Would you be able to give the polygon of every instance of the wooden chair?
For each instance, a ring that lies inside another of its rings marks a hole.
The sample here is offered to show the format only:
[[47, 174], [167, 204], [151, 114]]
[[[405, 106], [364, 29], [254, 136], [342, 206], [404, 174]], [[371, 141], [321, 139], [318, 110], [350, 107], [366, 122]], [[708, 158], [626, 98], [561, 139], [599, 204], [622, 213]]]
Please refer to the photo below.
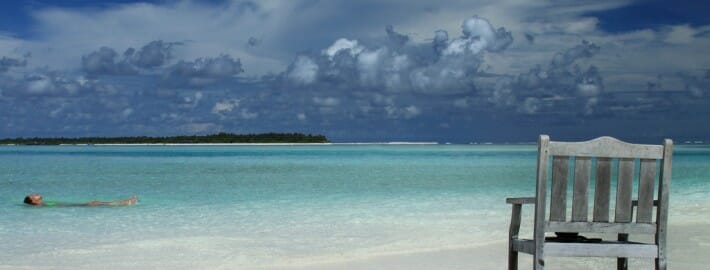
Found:
[[[518, 251], [533, 255], [534, 270], [543, 270], [546, 256], [589, 257], [617, 257], [617, 269], [627, 269], [627, 257], [655, 258], [655, 269], [667, 269], [666, 253], [669, 189], [671, 179], [672, 141], [667, 138], [662, 145], [629, 144], [610, 137], [603, 137], [583, 142], [551, 142], [547, 135], [540, 135], [538, 145], [537, 177], [536, 198], [509, 198], [505, 201], [512, 205], [512, 215], [509, 233], [508, 269], [518, 269]], [[617, 234], [617, 240], [607, 240], [594, 243], [578, 238], [571, 242], [560, 242], [545, 238], [545, 233], [552, 232]], [[519, 239], [522, 204], [534, 204], [534, 239]], [[614, 218], [610, 221], [610, 195], [613, 185], [612, 171], [616, 166], [616, 194]], [[639, 234], [656, 235], [653, 243], [628, 242], [628, 234]], [[568, 219], [567, 196], [568, 175], [573, 176], [571, 215]], [[588, 216], [589, 180], [595, 183], [592, 214]], [[635, 179], [638, 175], [637, 201], [632, 199]], [[551, 168], [551, 189], [548, 189], [548, 172]], [[657, 197], [654, 201], [654, 190], [657, 182]], [[594, 164], [595, 174], [590, 173]], [[550, 202], [546, 204], [548, 193]], [[638, 167], [638, 174], [633, 172]], [[634, 222], [634, 206], [636, 211]], [[653, 214], [655, 205], [655, 219]]]

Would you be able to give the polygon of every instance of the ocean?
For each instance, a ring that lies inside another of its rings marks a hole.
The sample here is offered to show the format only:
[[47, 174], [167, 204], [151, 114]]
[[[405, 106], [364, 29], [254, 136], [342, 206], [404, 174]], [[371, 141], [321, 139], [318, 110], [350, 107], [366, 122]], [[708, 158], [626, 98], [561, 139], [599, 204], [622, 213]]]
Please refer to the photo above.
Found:
[[[264, 269], [351, 260], [384, 255], [472, 247], [506, 240], [511, 207], [505, 204], [505, 197], [533, 196], [535, 187], [536, 145], [312, 145], [262, 146], [0, 146], [0, 269], [211, 269]], [[680, 145], [675, 147], [671, 196], [670, 224], [710, 224], [710, 145]], [[140, 203], [129, 207], [33, 207], [22, 205], [24, 195], [40, 192], [46, 201], [71, 202], [124, 199], [137, 194]], [[525, 208], [524, 214], [529, 221], [533, 208]]]

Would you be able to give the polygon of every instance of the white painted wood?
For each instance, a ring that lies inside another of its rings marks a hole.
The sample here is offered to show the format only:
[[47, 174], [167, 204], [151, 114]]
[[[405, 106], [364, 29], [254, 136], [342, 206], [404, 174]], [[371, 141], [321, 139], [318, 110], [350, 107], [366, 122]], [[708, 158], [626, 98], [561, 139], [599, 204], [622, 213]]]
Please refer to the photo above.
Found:
[[552, 186], [550, 198], [550, 221], [565, 221], [566, 219], [567, 186], [569, 169], [568, 171], [569, 158], [565, 156], [553, 156], [552, 177]]
[[663, 147], [659, 145], [652, 145], [630, 144], [613, 138], [604, 136], [589, 141], [581, 142], [550, 142], [550, 155], [557, 156], [575, 156], [598, 157], [621, 158], [634, 158], [661, 159], [663, 155]]
[[658, 250], [657, 246], [653, 244], [631, 243], [605, 242], [599, 243], [569, 243], [547, 242], [544, 246], [546, 255], [554, 256], [573, 257], [626, 257], [649, 258], [654, 258], [657, 256]]
[[634, 159], [628, 159], [624, 158], [619, 160], [617, 183], [617, 187], [615, 211], [615, 217], [614, 221], [618, 223], [624, 223], [631, 222], [632, 218], [632, 190], [633, 186], [632, 183], [634, 171]]
[[609, 220], [610, 187], [611, 173], [611, 158], [598, 158], [597, 160], [596, 183], [593, 216], [593, 220], [596, 222], [608, 222]]
[[591, 162], [591, 158], [587, 157], [577, 157], [575, 160], [575, 168], [573, 192], [572, 221], [587, 221], [588, 217], [588, 194]]
[[637, 218], [636, 222], [641, 223], [650, 223], [652, 220], [652, 212], [654, 191], [654, 187], [656, 176], [656, 160], [650, 159], [641, 159], [640, 170], [640, 180], [638, 188], [638, 197]]
[[579, 232], [602, 233], [616, 233], [639, 234], [654, 234], [656, 231], [656, 225], [647, 223], [617, 223], [595, 222], [558, 222], [550, 221], [546, 223], [546, 232]]

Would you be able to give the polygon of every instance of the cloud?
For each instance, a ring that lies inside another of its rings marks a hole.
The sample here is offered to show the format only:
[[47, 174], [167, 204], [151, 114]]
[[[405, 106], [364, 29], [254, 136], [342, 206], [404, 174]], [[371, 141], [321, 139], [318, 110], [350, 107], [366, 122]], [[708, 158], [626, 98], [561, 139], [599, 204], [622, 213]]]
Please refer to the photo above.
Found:
[[535, 114], [543, 111], [552, 112], [562, 111], [571, 112], [579, 112], [590, 115], [598, 101], [598, 96], [604, 91], [604, 83], [597, 67], [591, 65], [584, 69], [576, 63], [581, 60], [590, 58], [598, 53], [600, 49], [598, 45], [584, 40], [582, 43], [566, 50], [556, 53], [545, 69], [538, 65], [526, 72], [513, 77], [506, 76], [498, 79], [492, 92], [487, 100], [497, 106], [505, 108], [515, 106], [517, 111], [526, 114]]
[[[324, 50], [323, 49], [323, 54], [327, 55], [331, 61], [334, 56], [338, 53], [342, 51], [349, 53], [351, 56], [355, 56], [361, 53], [365, 49], [359, 45], [357, 40], [350, 40], [342, 38], [335, 41], [331, 46]], [[392, 31], [391, 28], [388, 28], [389, 31]]]
[[296, 116], [296, 118], [300, 121], [304, 121], [308, 118], [307, 117], [305, 113], [298, 113]]
[[[275, 70], [275, 63], [284, 63], [275, 60], [266, 50], [275, 51], [273, 47], [283, 41], [271, 35], [280, 33], [283, 24], [277, 22], [279, 17], [290, 16], [291, 3], [266, 3], [247, 1], [221, 1], [217, 3], [210, 3], [195, 1], [179, 1], [159, 3], [131, 3], [94, 6], [86, 10], [78, 8], [61, 8], [54, 5], [37, 7], [30, 9], [32, 21], [29, 26], [32, 32], [37, 34], [37, 41], [28, 41], [27, 49], [32, 49], [42, 61], [42, 65], [56, 69], [68, 67], [73, 68], [81, 63], [75, 61], [88, 51], [101, 47], [122, 48], [135, 48], [137, 58], [134, 64], [146, 68], [160, 65], [165, 58], [192, 59], [203, 57], [205, 51], [214, 51], [231, 55], [243, 59], [248, 59], [253, 66], [262, 73], [268, 69]], [[142, 47], [146, 42], [158, 40], [186, 41], [175, 54], [165, 54], [170, 43], [156, 44], [152, 47]], [[248, 40], [255, 33], [262, 33], [258, 39], [277, 41], [257, 48], [248, 45]], [[124, 53], [122, 49], [117, 53]]]
[[664, 41], [668, 43], [675, 44], [690, 44], [694, 39], [698, 31], [694, 28], [688, 25], [678, 25], [674, 26], [668, 27], [664, 30], [666, 35]]
[[385, 111], [387, 112], [387, 116], [388, 118], [397, 119], [401, 118], [406, 119], [411, 119], [421, 114], [421, 109], [416, 106], [412, 105], [411, 105], [404, 107], [398, 107], [390, 105], [385, 107]]
[[[629, 4], [620, 1], [534, 2], [449, 1], [432, 4], [431, 0], [362, 2], [354, 5], [349, 1], [294, 1], [227, 1], [207, 2], [189, 1], [107, 5], [86, 10], [71, 8], [39, 8], [32, 11], [28, 32], [34, 33], [32, 40], [0, 38], [0, 54], [17, 61], [0, 60], [0, 132], [4, 134], [109, 134], [132, 132], [136, 135], [219, 131], [305, 131], [326, 134], [335, 138], [390, 138], [404, 134], [432, 138], [454, 134], [477, 134], [494, 130], [500, 122], [518, 128], [522, 137], [526, 122], [535, 123], [528, 131], [548, 130], [550, 122], [566, 124], [580, 134], [593, 129], [585, 124], [596, 119], [615, 120], [619, 114], [632, 115], [637, 122], [654, 123], [653, 116], [669, 114], [665, 119], [687, 119], [689, 115], [707, 115], [708, 79], [707, 68], [708, 26], [685, 22], [629, 32], [607, 33], [605, 19], [589, 12], [602, 12]], [[31, 61], [9, 56], [32, 52]], [[447, 133], [436, 133], [440, 126], [450, 127]], [[480, 15], [470, 18], [472, 9]], [[465, 127], [481, 127], [477, 132]]]
[[0, 74], [4, 73], [13, 68], [19, 67], [23, 67], [27, 65], [27, 60], [25, 59], [21, 59], [5, 57], [1, 57], [3, 58], [0, 58]]
[[214, 83], [231, 78], [243, 72], [244, 70], [239, 59], [235, 59], [228, 55], [222, 55], [212, 58], [199, 58], [193, 61], [180, 61], [174, 65], [170, 66], [162, 81], [165, 85], [173, 87], [203, 87], [214, 84]]
[[258, 118], [259, 114], [255, 112], [252, 112], [245, 108], [243, 108], [242, 110], [241, 108], [239, 115], [241, 118], [246, 120]]
[[306, 56], [298, 56], [296, 60], [292, 63], [289, 69], [286, 73], [288, 78], [294, 82], [300, 84], [309, 84], [314, 82], [318, 73], [319, 67], [310, 57]]
[[313, 100], [314, 103], [320, 106], [332, 107], [340, 104], [340, 100], [336, 98], [330, 97], [320, 98], [322, 97], [314, 97]]
[[475, 16], [462, 21], [462, 36], [451, 40], [445, 30], [436, 30], [432, 41], [428, 43], [414, 42], [406, 35], [396, 32], [392, 26], [386, 27], [386, 38], [383, 42], [367, 45], [353, 39], [339, 38], [319, 54], [302, 55], [296, 58], [284, 76], [297, 85], [316, 85], [316, 87], [370, 89], [382, 90], [392, 92], [406, 92], [411, 91], [432, 94], [442, 94], [473, 91], [475, 87], [472, 78], [478, 75], [483, 53], [494, 53], [503, 51], [514, 41], [510, 32], [501, 27], [496, 29], [486, 19]]
[[106, 75], [135, 75], [139, 73], [145, 73], [145, 71], [150, 71], [163, 66], [167, 63], [171, 56], [172, 47], [182, 43], [167, 43], [160, 40], [156, 40], [142, 46], [140, 50], [129, 48], [119, 57], [118, 53], [113, 49], [108, 47], [102, 47], [98, 50], [82, 56], [82, 70], [91, 76]]
[[250, 37], [247, 42], [247, 45], [251, 47], [255, 47], [259, 45], [261, 42], [260, 40], [254, 37]]
[[508, 47], [512, 43], [513, 39], [511, 33], [502, 28], [494, 29], [488, 20], [475, 16], [464, 21], [462, 27], [463, 35], [458, 45], [453, 43], [449, 44], [449, 48], [456, 47], [454, 50], [459, 50], [459, 47], [463, 45], [474, 54], [478, 54], [481, 50], [485, 50], [493, 52], [501, 51]]
[[128, 108], [124, 109], [121, 113], [122, 117], [126, 118], [133, 114], [134, 110], [131, 108]]
[[128, 49], [124, 55], [129, 58], [131, 63], [138, 67], [145, 68], [151, 68], [163, 66], [171, 57], [172, 51], [172, 47], [176, 45], [182, 45], [182, 43], [166, 43], [161, 40], [157, 40], [149, 43], [136, 52], [131, 48]]
[[600, 47], [596, 45], [585, 40], [580, 44], [575, 46], [560, 53], [555, 54], [554, 58], [552, 59], [551, 66], [552, 69], [563, 69], [569, 67], [573, 63], [578, 60], [584, 58], [589, 58], [593, 56], [599, 52]]
[[685, 73], [679, 73], [678, 75], [684, 82], [684, 90], [689, 94], [691, 98], [703, 98], [706, 94], [706, 93], [710, 92], [710, 70], [706, 70], [705, 75], [695, 76]]
[[529, 43], [532, 44], [533, 44], [535, 40], [535, 36], [529, 33], [525, 33], [524, 36]]
[[237, 118], [246, 120], [258, 118], [259, 113], [251, 111], [246, 108], [240, 108], [242, 101], [239, 99], [229, 99], [225, 100], [216, 102], [211, 111], [214, 114], [219, 115], [221, 119]]
[[459, 98], [461, 99], [456, 99], [453, 101], [453, 105], [456, 107], [462, 108], [466, 108], [470, 107], [470, 103], [469, 99], [465, 98]]
[[244, 72], [240, 59], [234, 59], [230, 55], [224, 54], [214, 57], [202, 57], [192, 61], [181, 60], [171, 65], [168, 63], [172, 57], [172, 47], [183, 44], [176, 42], [165, 42], [157, 40], [144, 45], [138, 50], [129, 47], [120, 57], [113, 48], [103, 47], [82, 57], [82, 69], [88, 76], [95, 77], [105, 75], [130, 75], [134, 76], [149, 75], [158, 75], [162, 78], [160, 82], [163, 87], [182, 88], [205, 87], [235, 76]]
[[241, 100], [237, 99], [230, 99], [224, 101], [216, 102], [212, 109], [212, 113], [214, 114], [218, 114], [222, 115], [222, 114], [231, 112], [232, 111], [239, 106]]
[[50, 72], [34, 72], [26, 74], [20, 77], [0, 77], [0, 81], [4, 86], [3, 96], [75, 96], [95, 92], [106, 92], [105, 86], [95, 81], [80, 77], [72, 77], [60, 72]]
[[82, 57], [82, 70], [91, 76], [106, 75], [130, 75], [137, 74], [137, 70], [126, 60], [117, 60], [118, 53], [113, 49], [106, 47], [102, 47], [97, 51], [92, 52]]

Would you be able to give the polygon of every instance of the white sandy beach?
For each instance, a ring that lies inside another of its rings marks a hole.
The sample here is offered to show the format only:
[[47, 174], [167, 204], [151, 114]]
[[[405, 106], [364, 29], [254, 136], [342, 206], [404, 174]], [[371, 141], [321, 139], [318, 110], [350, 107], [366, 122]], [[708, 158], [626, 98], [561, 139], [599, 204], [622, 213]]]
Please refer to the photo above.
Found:
[[[406, 270], [421, 270], [464, 269], [470, 270], [507, 269], [507, 242], [501, 241], [475, 247], [427, 252], [380, 256], [367, 259], [338, 262], [316, 264], [294, 267], [277, 267], [264, 269], [302, 270], [308, 269], [323, 270], [358, 270], [362, 269], [375, 270], [393, 270], [397, 269]], [[695, 224], [677, 225], [671, 224], [669, 235], [669, 269], [706, 269], [710, 263], [710, 224]], [[546, 269], [576, 269], [583, 270], [616, 269], [616, 260], [612, 258], [575, 258], [547, 257], [546, 262]], [[629, 263], [630, 269], [653, 269], [653, 260], [647, 259], [632, 259]], [[521, 253], [519, 266], [520, 270], [531, 269], [532, 256]]]
[[[349, 258], [347, 254], [333, 258], [303, 258], [269, 262], [269, 258], [261, 258], [264, 267], [248, 267], [244, 263], [253, 259], [239, 254], [231, 253], [230, 248], [225, 239], [213, 238], [191, 238], [168, 241], [146, 241], [126, 243], [89, 249], [56, 250], [48, 253], [34, 254], [30, 265], [14, 264], [0, 264], [0, 269], [6, 270], [23, 269], [235, 269], [258, 270], [396, 270], [421, 270], [464, 269], [471, 270], [506, 269], [507, 257], [506, 253], [507, 243], [502, 241], [464, 248], [423, 252], [384, 255], [357, 259]], [[706, 224], [672, 224], [669, 233], [669, 269], [706, 269], [710, 262], [710, 227]], [[612, 258], [568, 258], [550, 257], [546, 259], [547, 269], [577, 269], [582, 270], [615, 269], [616, 260]], [[647, 259], [631, 259], [629, 269], [652, 269], [654, 261]], [[520, 254], [520, 270], [531, 269], [531, 255]], [[238, 239], [234, 239], [233, 244], [238, 244]]]

